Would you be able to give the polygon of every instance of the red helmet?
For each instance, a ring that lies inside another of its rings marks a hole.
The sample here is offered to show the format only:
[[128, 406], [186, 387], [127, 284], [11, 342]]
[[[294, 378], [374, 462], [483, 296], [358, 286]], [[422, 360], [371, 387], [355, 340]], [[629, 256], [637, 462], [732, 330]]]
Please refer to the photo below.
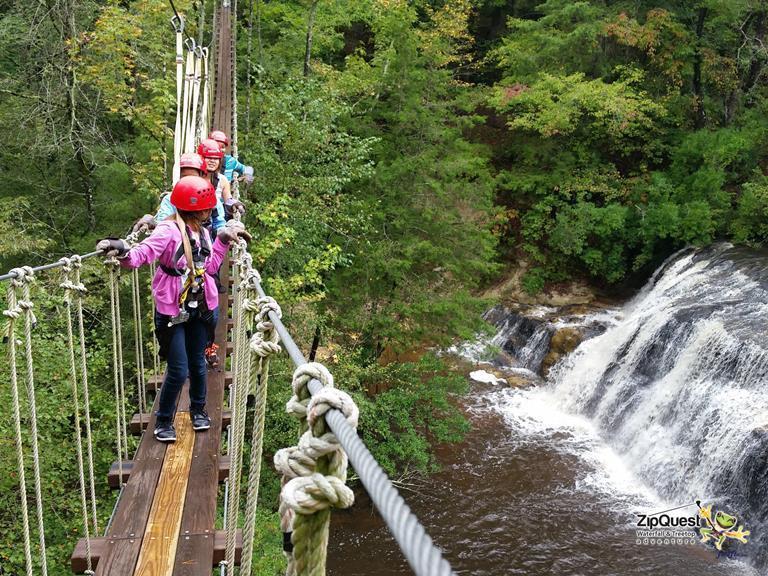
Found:
[[203, 158], [199, 154], [195, 153], [185, 153], [181, 155], [179, 163], [180, 168], [192, 168], [196, 169], [205, 173], [207, 172], [206, 165]]
[[225, 145], [225, 146], [229, 145], [229, 140], [226, 134], [223, 131], [217, 130], [209, 133], [209, 138], [214, 140]]
[[198, 176], [185, 176], [174, 185], [170, 200], [172, 204], [179, 210], [188, 211], [199, 211], [211, 209], [215, 207], [217, 202], [215, 191], [213, 186], [208, 180]]
[[208, 138], [201, 141], [198, 146], [197, 153], [204, 158], [215, 158], [219, 159], [223, 158], [223, 153], [218, 142], [215, 140]]

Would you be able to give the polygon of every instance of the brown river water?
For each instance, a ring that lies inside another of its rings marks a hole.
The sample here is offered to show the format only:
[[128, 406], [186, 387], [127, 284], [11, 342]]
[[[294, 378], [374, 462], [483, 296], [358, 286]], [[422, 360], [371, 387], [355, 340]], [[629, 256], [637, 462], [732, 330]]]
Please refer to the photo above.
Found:
[[[473, 426], [463, 443], [438, 447], [442, 471], [401, 492], [458, 575], [690, 575], [735, 576], [759, 574], [738, 559], [716, 558], [714, 551], [699, 544], [653, 545], [636, 542], [636, 512], [664, 510], [665, 504], [633, 477], [585, 420], [552, 410], [545, 387], [522, 390], [474, 383], [472, 393], [460, 401]], [[413, 574], [393, 538], [361, 489], [352, 510], [333, 512], [327, 571], [330, 576], [388, 576]]]

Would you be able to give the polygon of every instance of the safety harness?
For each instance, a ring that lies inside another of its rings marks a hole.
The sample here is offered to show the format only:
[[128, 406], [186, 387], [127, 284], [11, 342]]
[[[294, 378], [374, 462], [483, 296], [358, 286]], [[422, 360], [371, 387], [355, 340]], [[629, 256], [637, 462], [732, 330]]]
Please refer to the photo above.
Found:
[[180, 314], [171, 320], [171, 324], [181, 323], [187, 320], [189, 316], [188, 309], [195, 309], [204, 298], [205, 270], [205, 261], [211, 252], [210, 244], [205, 234], [201, 229], [199, 247], [197, 253], [198, 259], [194, 258], [191, 242], [187, 233], [186, 225], [180, 215], [176, 213], [174, 221], [180, 230], [182, 241], [173, 258], [175, 264], [183, 254], [186, 260], [187, 266], [183, 269], [167, 266], [161, 263], [160, 267], [166, 274], [176, 277], [185, 277], [179, 299]]

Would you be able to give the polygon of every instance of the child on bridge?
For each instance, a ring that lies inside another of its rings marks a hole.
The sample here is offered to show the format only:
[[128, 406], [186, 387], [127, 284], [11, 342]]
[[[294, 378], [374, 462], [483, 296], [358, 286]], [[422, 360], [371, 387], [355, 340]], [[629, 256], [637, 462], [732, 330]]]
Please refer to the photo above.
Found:
[[216, 195], [212, 184], [200, 176], [185, 176], [176, 183], [169, 200], [176, 209], [176, 215], [157, 223], [154, 233], [132, 248], [122, 239], [105, 239], [98, 242], [97, 248], [109, 256], [116, 256], [123, 267], [133, 269], [159, 260], [159, 265], [152, 284], [152, 290], [156, 306], [155, 325], [161, 356], [167, 360], [167, 369], [161, 390], [154, 434], [157, 440], [163, 442], [175, 442], [176, 434], [173, 422], [179, 393], [188, 376], [190, 381], [190, 416], [194, 430], [199, 431], [210, 429], [210, 419], [205, 409], [207, 368], [204, 353], [208, 338], [208, 327], [215, 319], [218, 312], [218, 293], [213, 276], [218, 270], [228, 250], [229, 244], [239, 237], [251, 238], [240, 221], [232, 220], [218, 230], [215, 241], [211, 241], [210, 233], [203, 225], [216, 205]]

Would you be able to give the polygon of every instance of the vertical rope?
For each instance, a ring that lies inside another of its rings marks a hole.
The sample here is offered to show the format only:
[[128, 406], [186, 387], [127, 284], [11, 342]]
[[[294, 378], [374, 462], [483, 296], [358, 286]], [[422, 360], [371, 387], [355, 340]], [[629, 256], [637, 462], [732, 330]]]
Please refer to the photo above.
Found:
[[144, 378], [144, 357], [143, 334], [141, 312], [141, 303], [140, 286], [138, 269], [133, 269], [131, 275], [132, 298], [136, 363], [137, 381], [140, 425], [143, 431], [143, 423], [146, 412], [146, 388]]
[[88, 291], [81, 282], [81, 274], [82, 262], [80, 256], [71, 256], [73, 272], [73, 283], [77, 288], [75, 292], [76, 298], [76, 310], [78, 322], [78, 334], [81, 364], [80, 369], [83, 392], [84, 412], [86, 428], [86, 442], [91, 504], [91, 514], [94, 533], [99, 533], [98, 519], [96, 507], [96, 499], [91, 418], [90, 413], [90, 400], [84, 325], [83, 310], [83, 295]]
[[80, 489], [81, 508], [86, 546], [86, 557], [87, 573], [92, 573], [92, 556], [90, 538], [88, 510], [88, 505], [86, 493], [86, 485], [83, 454], [83, 442], [80, 427], [81, 422], [80, 415], [77, 368], [76, 364], [72, 313], [72, 292], [84, 290], [84, 286], [72, 282], [70, 276], [72, 270], [71, 259], [62, 257], [63, 267], [63, 280], [60, 285], [65, 291], [65, 302], [67, 310], [67, 340], [70, 364], [72, 391], [74, 418], [75, 440]]
[[119, 477], [121, 485], [123, 482], [123, 431], [124, 407], [123, 396], [124, 390], [122, 380], [122, 340], [120, 336], [119, 305], [119, 265], [114, 258], [105, 262], [109, 267], [110, 298], [113, 353], [113, 376], [115, 389], [116, 411], [116, 433]]
[[270, 359], [271, 355], [280, 351], [278, 343], [279, 338], [267, 315], [271, 310], [281, 317], [280, 308], [272, 298], [259, 299], [257, 303], [259, 311], [256, 331], [249, 344], [251, 354], [259, 357], [258, 362], [253, 362], [250, 374], [250, 385], [256, 387], [256, 396], [254, 417], [252, 426], [251, 449], [243, 534], [243, 547], [240, 576], [250, 576], [252, 569], [253, 546], [255, 535], [255, 526], [263, 447], [263, 442]]
[[247, 286], [243, 279], [243, 268], [241, 260], [244, 249], [238, 245], [236, 249], [236, 260], [240, 281], [236, 285], [236, 296], [234, 301], [233, 314], [235, 320], [233, 370], [233, 380], [230, 389], [231, 406], [232, 414], [231, 455], [230, 473], [229, 478], [228, 525], [226, 543], [226, 562], [229, 567], [234, 566], [235, 552], [235, 534], [238, 522], [240, 498], [240, 474], [242, 462], [242, 450], [244, 434], [248, 383], [243, 381], [247, 369], [246, 330], [246, 323], [243, 310]]
[[238, 157], [238, 109], [237, 86], [237, 78], [238, 74], [237, 67], [236, 47], [237, 37], [237, 0], [232, 0], [231, 17], [231, 44], [230, 48], [231, 52], [232, 96], [231, 147], [232, 155], [236, 160]]
[[[151, 304], [151, 310], [152, 314], [151, 318], [152, 336], [153, 334], [152, 347], [153, 372], [154, 380], [154, 392], [157, 393], [157, 384], [159, 377], [159, 369], [160, 365], [154, 318], [156, 309], [154, 298], [150, 298]], [[156, 264], [154, 261], [150, 266], [150, 275], [153, 280], [156, 273]]]
[[[274, 457], [275, 466], [283, 475], [283, 485], [280, 497], [281, 528], [284, 533], [290, 533], [293, 550], [288, 556], [287, 574], [319, 576], [325, 573], [331, 507], [346, 508], [354, 502], [354, 494], [345, 484], [347, 472], [348, 458], [335, 434], [328, 428], [323, 415], [332, 409], [340, 410], [353, 430], [357, 426], [359, 411], [349, 395], [333, 387], [333, 378], [325, 367], [318, 363], [307, 363], [297, 367], [293, 377], [293, 395], [287, 404], [287, 411], [301, 421], [302, 435], [297, 446], [279, 450]], [[322, 383], [323, 387], [311, 397], [308, 385], [313, 378]]]
[[180, 169], [179, 162], [182, 149], [181, 114], [181, 109], [182, 91], [184, 76], [183, 32], [184, 28], [184, 23], [183, 19], [179, 18], [171, 21], [176, 33], [176, 85], [177, 89], [176, 108], [176, 120], [174, 134], [174, 161], [172, 181], [175, 182], [180, 178]]
[[47, 561], [41, 483], [38, 436], [36, 402], [34, 386], [34, 372], [32, 348], [32, 332], [33, 326], [36, 322], [33, 311], [33, 304], [31, 300], [31, 284], [34, 279], [32, 268], [25, 267], [26, 274], [22, 277], [23, 285], [23, 300], [18, 300], [18, 305], [23, 309], [25, 320], [25, 355], [27, 371], [26, 385], [30, 412], [31, 444], [33, 464], [34, 486], [39, 537], [41, 565], [41, 572], [43, 576], [47, 576]]
[[24, 544], [24, 552], [26, 571], [27, 576], [33, 576], [33, 572], [31, 552], [31, 540], [29, 516], [27, 500], [27, 493], [21, 424], [20, 405], [16, 351], [16, 341], [15, 328], [16, 322], [22, 311], [18, 303], [17, 289], [23, 284], [17, 275], [25, 271], [16, 269], [17, 277], [11, 280], [7, 292], [7, 298], [8, 308], [2, 312], [8, 319], [7, 331], [8, 351], [13, 409], [16, 452], [19, 482]]

